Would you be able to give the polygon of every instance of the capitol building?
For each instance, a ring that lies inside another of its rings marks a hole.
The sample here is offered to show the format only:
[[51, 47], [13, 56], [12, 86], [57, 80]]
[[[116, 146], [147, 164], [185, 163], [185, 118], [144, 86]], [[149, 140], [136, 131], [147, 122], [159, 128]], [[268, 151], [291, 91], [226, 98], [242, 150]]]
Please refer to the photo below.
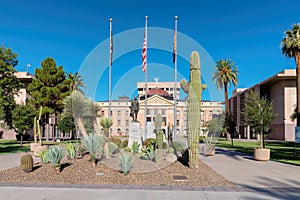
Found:
[[[145, 135], [142, 137], [148, 138], [152, 133], [153, 135], [155, 116], [160, 113], [162, 117], [162, 128], [165, 133], [167, 133], [168, 128], [174, 128], [174, 103], [176, 102], [176, 130], [177, 128], [176, 134], [185, 135], [187, 132], [187, 101], [185, 100], [179, 99], [180, 95], [180, 82], [175, 83], [178, 90], [174, 91], [174, 82], [147, 82], [147, 106], [146, 119], [145, 116], [145, 104], [146, 86], [145, 82], [138, 82], [137, 85], [138, 94], [139, 110], [137, 118]], [[110, 130], [110, 136], [125, 136], [129, 134], [129, 129], [132, 118], [130, 115], [130, 109], [131, 103], [129, 97], [125, 96], [122, 96], [117, 99], [111, 101], [111, 117], [113, 124]], [[202, 102], [201, 117], [201, 134], [203, 134], [204, 126], [205, 122], [211, 120], [214, 115], [218, 115], [222, 113], [222, 103], [220, 102], [207, 101], [203, 100]], [[99, 114], [103, 117], [108, 117], [109, 103], [108, 101], [95, 102], [100, 108]], [[147, 120], [147, 131], [145, 131], [145, 123]], [[177, 99], [174, 102], [174, 95]], [[99, 120], [100, 123], [101, 118]]]

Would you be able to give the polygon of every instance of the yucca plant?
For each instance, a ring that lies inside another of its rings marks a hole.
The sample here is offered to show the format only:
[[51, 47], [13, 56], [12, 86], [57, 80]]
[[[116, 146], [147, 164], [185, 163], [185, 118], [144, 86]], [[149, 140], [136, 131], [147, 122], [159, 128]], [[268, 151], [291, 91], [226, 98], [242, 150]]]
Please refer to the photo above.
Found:
[[48, 163], [49, 162], [48, 159], [48, 149], [41, 151], [39, 155], [39, 157], [43, 163]]
[[90, 134], [86, 136], [85, 136], [81, 139], [84, 149], [88, 151], [90, 155], [90, 160], [92, 164], [92, 166], [95, 166], [97, 160], [96, 159], [97, 155], [103, 148], [106, 141], [106, 139], [102, 136], [98, 134]]
[[65, 150], [62, 146], [56, 145], [55, 146], [51, 146], [48, 150], [48, 157], [47, 155], [48, 160], [53, 166], [54, 167], [56, 172], [59, 173], [60, 173], [60, 163], [65, 154]]
[[133, 153], [138, 153], [139, 151], [140, 143], [139, 145], [138, 141], [134, 141], [132, 145], [132, 149]]
[[68, 153], [70, 159], [74, 159], [75, 157], [75, 152], [76, 154], [75, 148], [75, 144], [70, 142], [69, 142], [65, 144], [66, 149]]
[[143, 150], [141, 158], [147, 160], [149, 160], [154, 161], [155, 155], [155, 150], [154, 145], [152, 145], [148, 146], [145, 150]]
[[121, 154], [119, 158], [120, 164], [120, 169], [125, 175], [129, 173], [131, 166], [131, 158], [132, 160], [130, 153], [126, 152], [125, 152]]

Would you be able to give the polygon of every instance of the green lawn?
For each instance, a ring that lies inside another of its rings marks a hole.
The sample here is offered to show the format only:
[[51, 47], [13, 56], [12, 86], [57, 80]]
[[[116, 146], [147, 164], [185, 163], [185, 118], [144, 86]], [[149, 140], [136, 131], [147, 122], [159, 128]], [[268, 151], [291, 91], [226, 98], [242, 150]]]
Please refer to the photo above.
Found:
[[[271, 160], [292, 164], [300, 166], [300, 146], [298, 143], [297, 149], [297, 153], [295, 156], [295, 146], [294, 142], [266, 142], [265, 144], [267, 149], [268, 147], [271, 151]], [[231, 142], [223, 141], [219, 140], [216, 145], [217, 146], [223, 147], [228, 149], [253, 155], [253, 149], [260, 146], [258, 141], [251, 142], [247, 141], [247, 142], [238, 141], [234, 141], [234, 146], [231, 146]]]
[[26, 152], [30, 151], [30, 142], [23, 142], [23, 144], [21, 147], [20, 143], [15, 140], [0, 140], [0, 154], [15, 153], [22, 152]]

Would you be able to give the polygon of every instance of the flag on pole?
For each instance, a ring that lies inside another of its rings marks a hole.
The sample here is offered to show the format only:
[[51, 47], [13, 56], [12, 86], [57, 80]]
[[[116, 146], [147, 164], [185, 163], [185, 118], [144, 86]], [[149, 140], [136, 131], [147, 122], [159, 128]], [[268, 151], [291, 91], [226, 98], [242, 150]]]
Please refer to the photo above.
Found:
[[144, 39], [142, 51], [142, 68], [143, 72], [146, 72], [147, 70], [147, 26], [145, 29]]
[[174, 64], [176, 60], [177, 48], [177, 42], [176, 33], [176, 29], [175, 27], [174, 32], [173, 47], [173, 62]]
[[112, 65], [113, 55], [113, 42], [112, 27], [112, 18], [110, 18], [110, 65]]

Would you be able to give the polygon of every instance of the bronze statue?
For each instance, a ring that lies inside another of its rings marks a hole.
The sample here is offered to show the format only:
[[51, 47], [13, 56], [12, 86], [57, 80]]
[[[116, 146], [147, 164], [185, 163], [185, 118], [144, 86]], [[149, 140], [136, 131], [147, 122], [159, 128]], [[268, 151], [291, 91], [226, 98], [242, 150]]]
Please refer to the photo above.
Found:
[[135, 95], [134, 100], [131, 100], [131, 105], [130, 110], [131, 108], [130, 116], [134, 119], [132, 120], [136, 122], [137, 120], [137, 115], [139, 111], [139, 103]]

